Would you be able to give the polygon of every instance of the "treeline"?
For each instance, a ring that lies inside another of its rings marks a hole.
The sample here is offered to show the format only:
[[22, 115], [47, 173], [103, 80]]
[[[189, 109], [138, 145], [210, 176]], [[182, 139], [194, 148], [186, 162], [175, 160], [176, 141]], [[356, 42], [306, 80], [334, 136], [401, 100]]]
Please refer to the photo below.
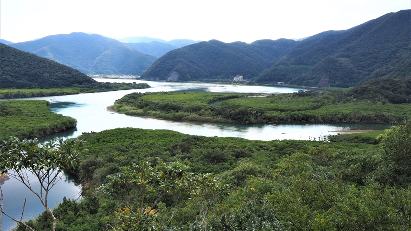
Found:
[[13, 136], [21, 138], [37, 138], [75, 128], [77, 123], [75, 119], [51, 112], [49, 109], [47, 101], [23, 100], [15, 100], [11, 101], [0, 101], [0, 140], [3, 140]]
[[0, 99], [24, 98], [37, 97], [51, 96], [66, 95], [97, 92], [114, 91], [120, 90], [141, 89], [150, 88], [149, 84], [143, 83], [134, 84], [130, 83], [102, 83], [96, 82], [96, 83], [81, 85], [72, 85], [74, 86], [69, 88], [33, 89], [0, 89]]
[[361, 100], [345, 92], [330, 92], [320, 93], [316, 91], [301, 91], [297, 93], [276, 95], [268, 95], [264, 97], [257, 95], [233, 94], [197, 92], [161, 93], [132, 93], [116, 101], [112, 108], [118, 112], [130, 115], [149, 116], [179, 121], [191, 121], [214, 122], [249, 124], [254, 123], [374, 123], [397, 124], [410, 116], [411, 104], [393, 104], [385, 101], [375, 100], [377, 101]]
[[[164, 130], [145, 130], [128, 128], [109, 130], [98, 133], [86, 133], [80, 137], [85, 143], [78, 169], [74, 170], [83, 184], [83, 198], [80, 202], [66, 199], [53, 211], [58, 218], [57, 230], [251, 230], [408, 230], [411, 224], [408, 218], [411, 214], [410, 168], [407, 160], [410, 154], [405, 148], [409, 144], [411, 123], [389, 129], [380, 139], [380, 145], [318, 142], [308, 141], [253, 141], [237, 138], [225, 138], [192, 136]], [[34, 221], [27, 222], [37, 230], [48, 230], [52, 226], [46, 211]]]

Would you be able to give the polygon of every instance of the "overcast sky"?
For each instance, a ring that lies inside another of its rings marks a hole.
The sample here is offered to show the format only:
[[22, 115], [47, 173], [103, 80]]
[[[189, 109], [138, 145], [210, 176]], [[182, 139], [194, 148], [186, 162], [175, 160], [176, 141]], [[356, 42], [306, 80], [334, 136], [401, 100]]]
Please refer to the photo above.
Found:
[[82, 32], [100, 34], [108, 37], [117, 38], [132, 36], [145, 36], [167, 40], [176, 39], [210, 40], [215, 39], [226, 42], [241, 41], [248, 43], [259, 39], [298, 38], [304, 38], [328, 30], [341, 30], [350, 28], [388, 13], [411, 8], [411, 0], [261, 0], [116, 0], [0, 0], [1, 10], [1, 25], [0, 38], [13, 42], [22, 42], [57, 34], [67, 34], [73, 32]]

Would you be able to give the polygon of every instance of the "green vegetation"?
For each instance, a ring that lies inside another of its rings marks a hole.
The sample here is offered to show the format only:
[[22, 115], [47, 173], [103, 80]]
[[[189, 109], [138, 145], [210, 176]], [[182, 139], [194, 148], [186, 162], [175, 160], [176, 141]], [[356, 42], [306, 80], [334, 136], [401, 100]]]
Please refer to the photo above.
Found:
[[[408, 230], [411, 224], [408, 218], [411, 214], [411, 199], [409, 175], [409, 163], [401, 161], [410, 158], [409, 140], [411, 136], [411, 123], [390, 128], [379, 138], [381, 145], [353, 143], [301, 141], [253, 141], [237, 138], [225, 138], [192, 136], [164, 130], [147, 130], [127, 128], [84, 134], [79, 138], [84, 140], [85, 149], [81, 155], [78, 176], [83, 183], [83, 200], [79, 202], [65, 199], [53, 212], [58, 219], [57, 230], [103, 230], [107, 229], [124, 230], [392, 230]], [[27, 223], [38, 230], [50, 230], [52, 223], [46, 211], [35, 220]], [[25, 230], [21, 225], [18, 230]]]
[[385, 132], [382, 130], [376, 130], [378, 131], [373, 131], [363, 132], [348, 134], [343, 134], [331, 135], [327, 137], [328, 141], [333, 142], [338, 142], [359, 143], [378, 144], [378, 139], [379, 135], [383, 134]]
[[265, 69], [269, 67], [286, 54], [298, 42], [291, 40], [281, 39], [276, 41], [268, 40], [261, 40], [248, 44], [240, 42], [228, 43], [224, 43], [216, 40], [212, 40], [207, 42], [202, 42], [187, 46], [171, 51], [164, 55], [151, 65], [140, 77], [144, 79], [178, 81], [213, 81], [217, 82], [222, 81], [232, 81], [234, 76], [241, 75], [246, 79], [250, 79], [256, 76]]
[[11, 46], [24, 51], [33, 53], [39, 56], [50, 59], [78, 70], [86, 74], [112, 74], [135, 75], [139, 75], [151, 65], [157, 58], [153, 56], [142, 53], [132, 49], [116, 40], [104, 37], [100, 35], [81, 33], [72, 33], [70, 34], [52, 35], [33, 41], [12, 44]]
[[276, 95], [270, 95], [263, 97], [256, 95], [194, 92], [164, 93], [133, 93], [125, 96], [114, 103], [113, 109], [129, 115], [150, 116], [174, 120], [216, 122], [249, 124], [250, 123], [374, 123], [397, 124], [410, 116], [411, 104], [394, 104], [384, 101], [360, 100], [345, 92], [329, 92], [321, 93], [313, 91], [301, 91], [297, 93]]
[[0, 101], [0, 140], [8, 139], [11, 136], [15, 136], [21, 138], [32, 138], [41, 137], [75, 128], [76, 126], [76, 120], [70, 117], [66, 117], [62, 115], [53, 113], [49, 110], [47, 101], [23, 100], [14, 100], [12, 101]]
[[49, 96], [66, 95], [75, 94], [96, 92], [115, 91], [119, 90], [140, 89], [150, 88], [149, 84], [143, 83], [134, 84], [128, 83], [94, 83], [90, 84], [70, 87], [71, 88], [61, 88], [39, 89], [0, 89], [0, 99], [22, 98], [37, 97]]

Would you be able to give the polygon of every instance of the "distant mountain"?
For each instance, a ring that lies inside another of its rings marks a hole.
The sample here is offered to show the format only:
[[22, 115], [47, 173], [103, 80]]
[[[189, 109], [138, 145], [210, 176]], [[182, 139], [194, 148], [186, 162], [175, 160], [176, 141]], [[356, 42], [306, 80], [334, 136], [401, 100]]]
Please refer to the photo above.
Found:
[[79, 85], [91, 83], [96, 83], [93, 79], [82, 73], [72, 68], [39, 56], [22, 51], [0, 43], [0, 88], [46, 88], [69, 87], [75, 85]]
[[200, 41], [191, 40], [187, 39], [176, 39], [168, 41], [162, 39], [146, 37], [147, 36], [142, 36], [140, 37], [129, 37], [118, 39], [117, 40], [123, 43], [144, 43], [149, 44], [153, 42], [157, 42], [153, 44], [155, 45], [161, 43], [173, 45], [174, 49], [181, 48], [181, 47], [193, 44], [200, 42]]
[[354, 86], [373, 78], [382, 77], [390, 77], [403, 78], [411, 75], [411, 10], [404, 10], [396, 13], [390, 13], [376, 19], [350, 29], [342, 31], [327, 31], [303, 40], [297, 44], [285, 58], [275, 64], [269, 69], [260, 74], [256, 81], [258, 84], [272, 84], [278, 82], [285, 82], [290, 84], [314, 86], [326, 86], [345, 87]]
[[181, 48], [181, 47], [197, 43], [200, 41], [189, 40], [187, 39], [178, 39], [167, 41], [160, 39], [151, 38], [147, 37], [128, 37], [123, 39], [118, 40], [124, 43], [124, 44], [137, 51], [150, 55], [157, 57], [161, 57], [168, 52], [175, 49]]
[[189, 40], [187, 39], [175, 39], [173, 40], [167, 41], [167, 43], [172, 45], [177, 48], [180, 48], [185, 46], [194, 44], [202, 41]]
[[160, 57], [170, 51], [177, 48], [171, 44], [154, 41], [153, 42], [145, 43], [123, 43], [133, 49], [143, 53], [158, 57]]
[[138, 36], [134, 37], [128, 37], [117, 39], [119, 41], [123, 43], [146, 43], [155, 42], [166, 43], [166, 41], [162, 39], [152, 38], [144, 36]]
[[2, 43], [6, 45], [7, 45], [14, 43], [3, 39], [0, 39], [0, 43]]
[[15, 48], [35, 54], [55, 61], [67, 65], [87, 74], [116, 74], [139, 75], [158, 58], [136, 51], [116, 40], [107, 38], [100, 35], [81, 33], [72, 33], [70, 34], [52, 35], [33, 41], [11, 44]]
[[276, 41], [268, 40], [261, 40], [248, 44], [240, 42], [230, 43], [225, 43], [215, 40], [193, 44], [169, 52], [160, 58], [140, 76], [144, 79], [178, 81], [209, 81], [232, 80], [235, 76], [240, 75], [246, 78], [251, 78], [256, 76], [262, 71], [272, 65], [289, 52], [291, 48], [295, 46], [298, 42], [291, 40], [281, 39]]

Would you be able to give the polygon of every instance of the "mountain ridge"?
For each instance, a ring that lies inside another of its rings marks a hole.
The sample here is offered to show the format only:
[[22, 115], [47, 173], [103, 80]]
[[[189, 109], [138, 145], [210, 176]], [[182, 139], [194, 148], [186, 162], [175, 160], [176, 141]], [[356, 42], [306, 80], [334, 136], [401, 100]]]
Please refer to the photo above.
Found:
[[[411, 10], [406, 10], [395, 13], [390, 13], [380, 17], [344, 31], [324, 32], [302, 41], [288, 54], [284, 58], [281, 63], [274, 64], [270, 69], [266, 70], [256, 78], [256, 82], [260, 84], [269, 84], [278, 81], [299, 85], [317, 86], [321, 87], [326, 85], [317, 84], [326, 82], [329, 86], [342, 87], [354, 86], [373, 78], [384, 77], [397, 77], [401, 78], [405, 77], [411, 73], [411, 68], [403, 68], [411, 57], [411, 52], [408, 47], [411, 40]], [[395, 66], [403, 66], [401, 70]], [[404, 57], [397, 57], [400, 53]]]
[[116, 40], [107, 38], [100, 35], [83, 33], [79, 32], [68, 34], [52, 35], [36, 40], [27, 42], [11, 44], [12, 47], [44, 57], [69, 66], [87, 74], [115, 74], [140, 75], [148, 66], [154, 62], [157, 58], [134, 50]]
[[241, 42], [229, 43], [223, 43], [216, 40], [211, 40], [207, 42], [202, 42], [171, 51], [160, 58], [154, 63], [142, 74], [142, 78], [154, 80], [189, 81], [228, 81], [237, 75], [241, 75], [250, 80], [255, 84], [274, 85], [280, 82], [293, 85], [324, 87], [349, 87], [358, 85], [370, 79], [384, 77], [404, 78], [411, 75], [411, 15], [411, 10], [404, 10], [394, 13], [389, 13], [349, 29], [336, 31], [326, 31], [296, 42], [287, 52], [281, 52], [280, 56], [270, 59], [270, 55], [280, 51], [271, 50], [269, 46], [262, 48], [258, 48], [261, 41], [256, 41], [248, 46]]

